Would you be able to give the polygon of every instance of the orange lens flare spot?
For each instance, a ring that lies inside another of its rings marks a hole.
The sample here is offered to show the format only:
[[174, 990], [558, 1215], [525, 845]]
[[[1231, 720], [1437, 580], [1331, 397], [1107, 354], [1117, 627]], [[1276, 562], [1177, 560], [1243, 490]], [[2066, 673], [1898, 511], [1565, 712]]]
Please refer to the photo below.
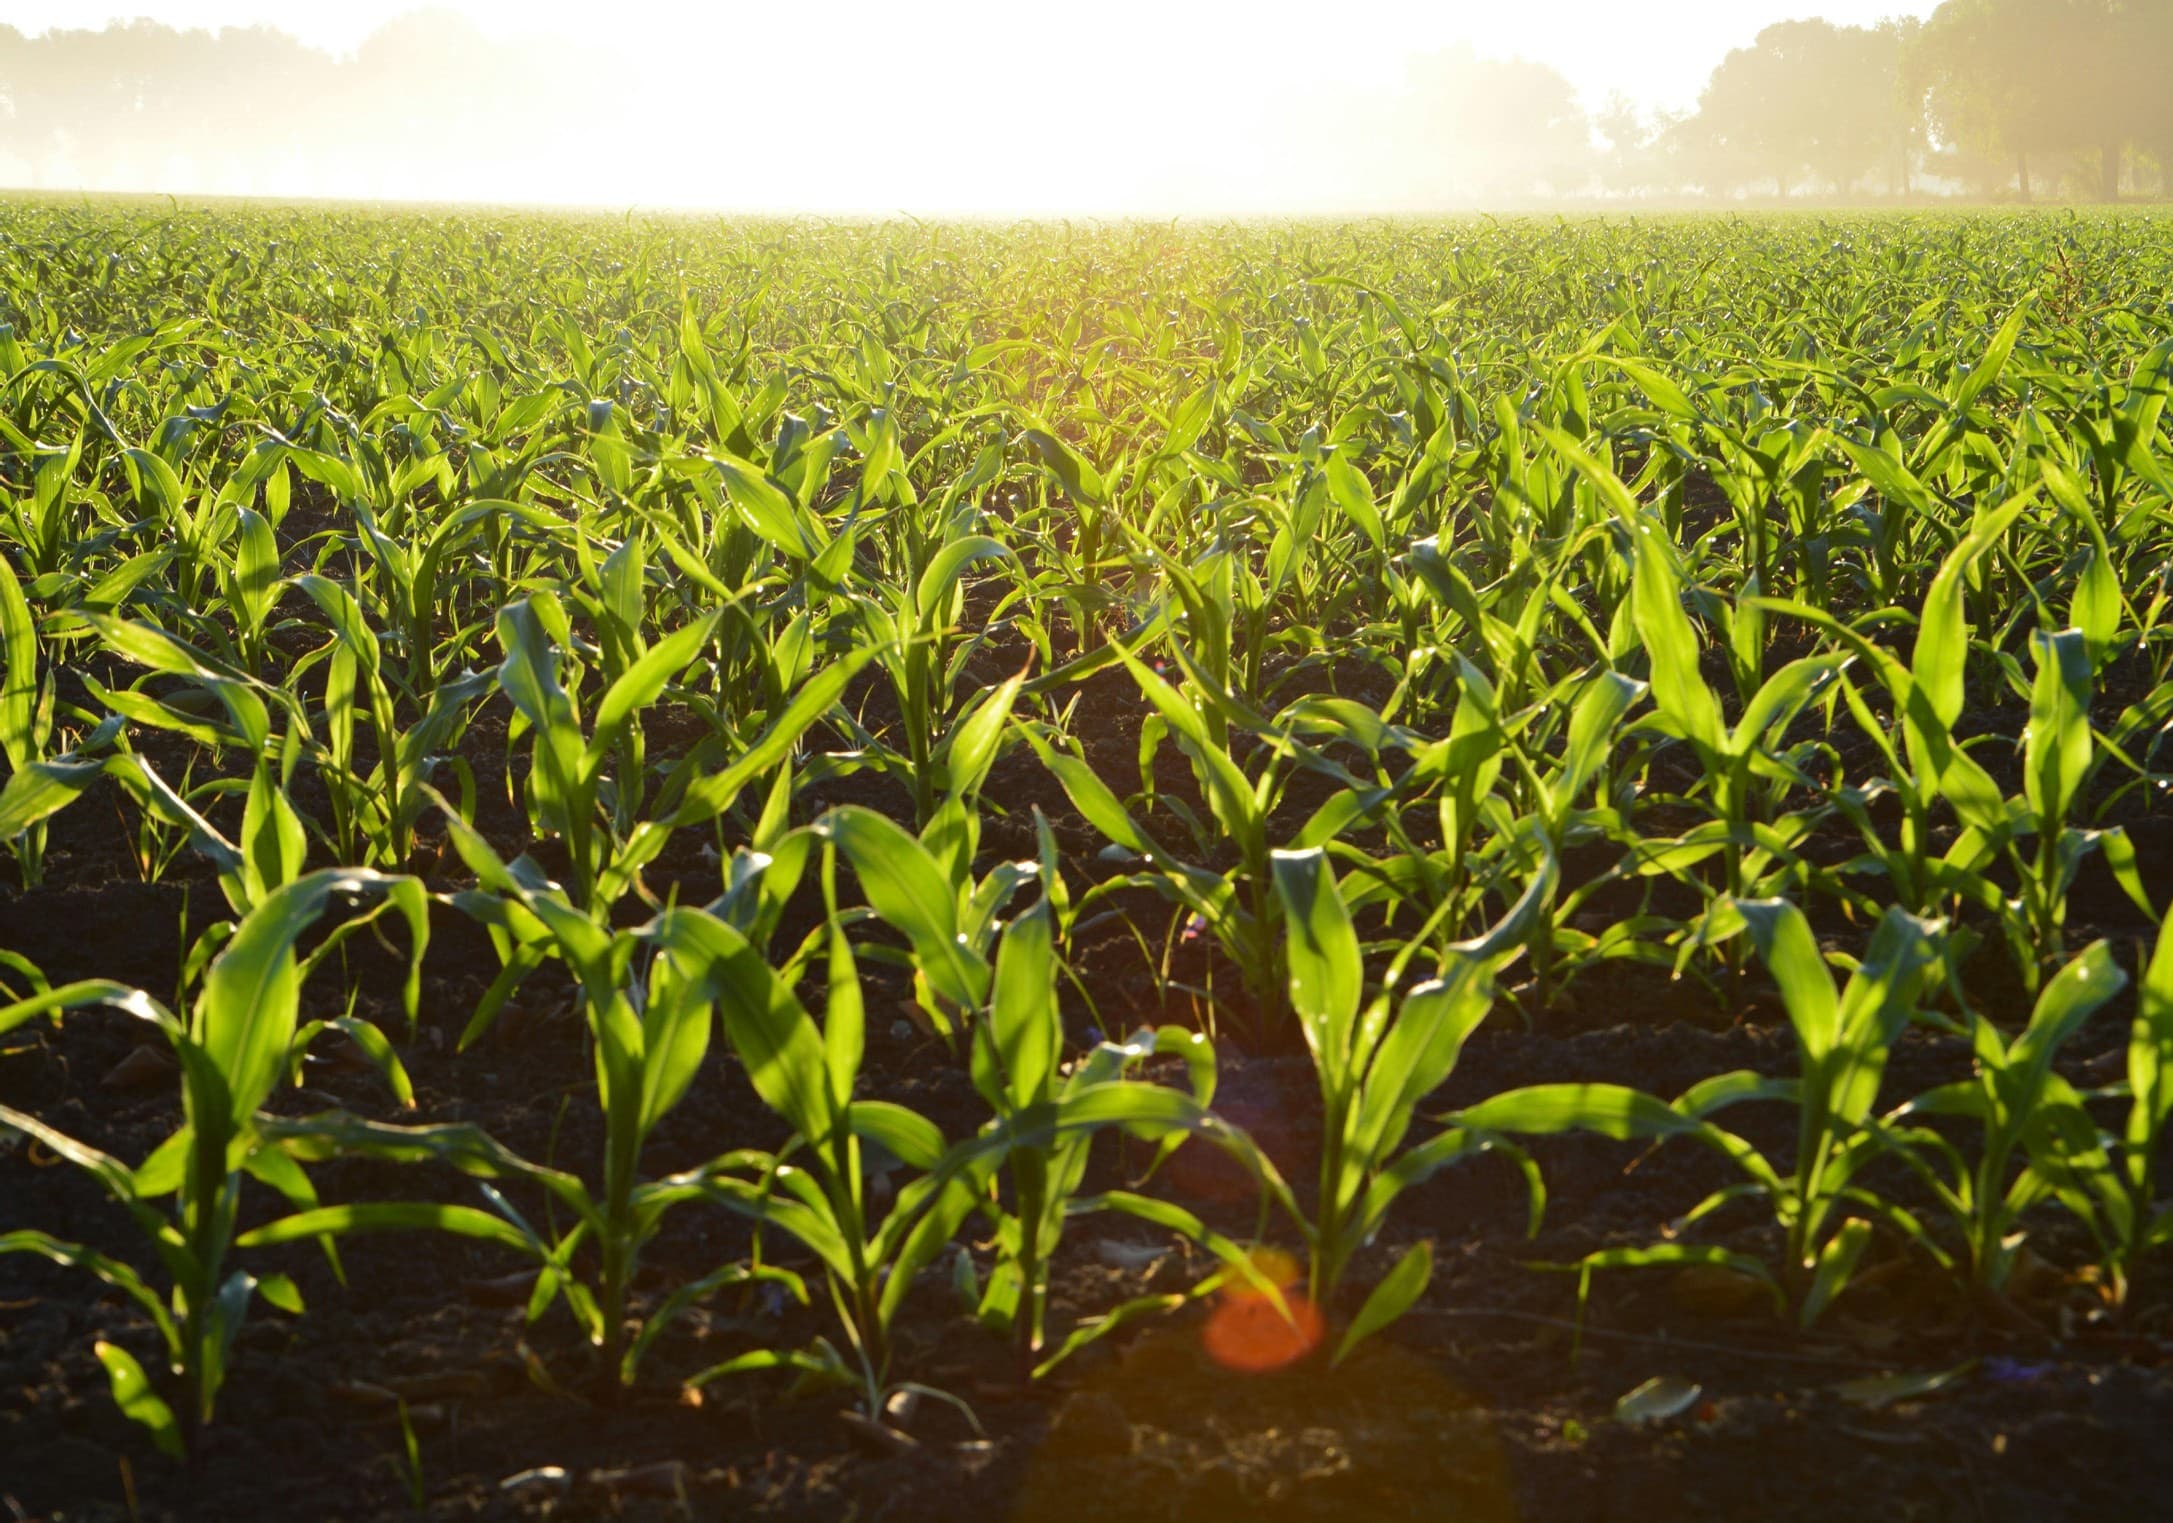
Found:
[[1227, 1369], [1248, 1374], [1264, 1374], [1294, 1364], [1319, 1346], [1325, 1334], [1325, 1320], [1319, 1309], [1298, 1291], [1286, 1292], [1287, 1317], [1269, 1298], [1255, 1293], [1223, 1300], [1211, 1315], [1203, 1334], [1208, 1356]]
[[1225, 1368], [1248, 1374], [1264, 1374], [1293, 1364], [1318, 1347], [1325, 1336], [1325, 1320], [1319, 1308], [1294, 1288], [1302, 1277], [1301, 1267], [1292, 1255], [1272, 1248], [1256, 1250], [1251, 1263], [1262, 1278], [1283, 1290], [1283, 1306], [1242, 1278], [1227, 1285], [1203, 1332], [1204, 1344], [1209, 1356]]

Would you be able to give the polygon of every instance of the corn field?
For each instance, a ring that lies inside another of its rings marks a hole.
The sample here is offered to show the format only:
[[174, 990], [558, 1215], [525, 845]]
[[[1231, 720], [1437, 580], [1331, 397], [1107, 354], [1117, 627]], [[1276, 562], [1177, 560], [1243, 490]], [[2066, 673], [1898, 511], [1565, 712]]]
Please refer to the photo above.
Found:
[[0, 1488], [23, 1516], [412, 1517], [1840, 1517], [1874, 1493], [1918, 1518], [2136, 1516], [2166, 1483], [2173, 1298], [2160, 1170], [2173, 1103], [2173, 871], [2173, 229], [2160, 214], [1894, 214], [1261, 226], [839, 224], [11, 203], [0, 219], [0, 1305]]

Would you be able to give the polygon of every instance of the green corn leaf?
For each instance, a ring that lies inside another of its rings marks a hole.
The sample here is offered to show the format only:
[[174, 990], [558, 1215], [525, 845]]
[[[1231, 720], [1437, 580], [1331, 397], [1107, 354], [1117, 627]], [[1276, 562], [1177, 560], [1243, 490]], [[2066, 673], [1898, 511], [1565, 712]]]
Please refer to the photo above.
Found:
[[726, 767], [691, 784], [666, 823], [679, 827], [712, 819], [732, 807], [743, 788], [787, 759], [804, 735], [833, 708], [857, 673], [878, 654], [874, 648], [864, 646], [830, 663], [810, 678], [756, 741]]
[[323, 1207], [283, 1217], [240, 1235], [235, 1243], [242, 1248], [269, 1247], [321, 1237], [335, 1237], [382, 1232], [433, 1231], [494, 1243], [534, 1257], [540, 1248], [534, 1238], [500, 1216], [472, 1207], [430, 1202], [384, 1202]]
[[788, 558], [803, 562], [814, 559], [832, 541], [818, 514], [804, 509], [754, 464], [730, 453], [719, 453], [715, 462], [729, 501], [749, 528]]
[[1017, 558], [1010, 547], [987, 535], [969, 535], [949, 542], [929, 561], [916, 586], [914, 594], [914, 611], [917, 622], [926, 631], [949, 610], [954, 588], [967, 567], [980, 560]]
[[2173, 935], [2162, 925], [2151, 958], [2146, 966], [2138, 992], [2136, 1014], [2130, 1030], [2126, 1069], [2132, 1100], [2125, 1130], [2131, 1168], [2139, 1183], [2147, 1183], [2154, 1173], [2157, 1155], [2155, 1146], [2173, 1112]]
[[1776, 982], [1807, 1063], [1821, 1062], [1841, 1039], [1840, 1003], [1828, 968], [1802, 911], [1784, 900], [1738, 901], [1737, 905], [1764, 962]]
[[1811, 1284], [1798, 1311], [1800, 1325], [1811, 1327], [1845, 1288], [1872, 1237], [1871, 1224], [1859, 1218], [1851, 1218], [1818, 1252]]
[[842, 1113], [852, 1101], [865, 1050], [865, 1010], [858, 969], [850, 945], [833, 911], [825, 931], [828, 953], [826, 1006], [822, 1036], [825, 1066], [829, 1081], [832, 1111]]
[[2024, 322], [2030, 311], [2030, 304], [2026, 301], [2017, 306], [2003, 323], [1978, 361], [1958, 380], [1953, 393], [1953, 407], [1957, 414], [1966, 412], [1985, 389], [1995, 383], [2004, 372], [2018, 340]]
[[1636, 546], [1632, 590], [1633, 623], [1651, 659], [1649, 679], [1655, 703], [1691, 743], [1713, 757], [1724, 753], [1725, 730], [1717, 699], [1699, 672], [1700, 643], [1682, 603], [1682, 591], [1673, 549], [1663, 541], [1658, 525], [1641, 516], [1631, 524]]
[[[41, 758], [44, 744], [37, 718], [40, 710], [39, 653], [35, 627], [22, 587], [5, 555], [0, 555], [0, 667], [0, 750], [12, 770], [19, 772]], [[19, 824], [12, 829], [0, 828], [0, 840], [11, 836], [24, 827]]]
[[1386, 532], [1373, 492], [1363, 472], [1339, 451], [1325, 457], [1322, 467], [1331, 497], [1353, 527], [1360, 531], [1377, 554], [1386, 554]]
[[647, 999], [639, 1015], [641, 1034], [641, 1097], [635, 1131], [644, 1138], [683, 1099], [707, 1053], [713, 1022], [712, 1006], [699, 990], [653, 969]]
[[[1916, 687], [1925, 695], [1941, 729], [1952, 726], [1961, 715], [1964, 699], [1964, 671], [1969, 642], [1963, 599], [1971, 566], [1997, 543], [2030, 503], [2026, 496], [2011, 500], [1980, 520], [1941, 564], [1924, 599], [1911, 669]], [[1913, 748], [1923, 741], [1912, 740]]]
[[184, 1458], [183, 1442], [179, 1425], [171, 1408], [155, 1391], [141, 1366], [131, 1354], [116, 1345], [101, 1340], [94, 1343], [94, 1352], [107, 1372], [115, 1402], [124, 1415], [148, 1430], [159, 1450], [177, 1460]]
[[410, 988], [427, 938], [427, 919], [418, 896], [396, 892], [402, 880], [365, 870], [324, 869], [277, 889], [250, 913], [209, 968], [196, 1005], [194, 1031], [208, 1062], [226, 1080], [236, 1125], [253, 1113], [279, 1081], [296, 1028], [299, 972], [294, 950], [296, 941], [323, 916], [335, 896], [391, 897], [408, 921], [415, 948], [411, 953]]
[[830, 1136], [836, 1120], [823, 1041], [812, 1019], [756, 948], [728, 924], [699, 911], [673, 909], [659, 916], [645, 933], [671, 956], [689, 980], [700, 980], [718, 1004], [725, 1032], [760, 1097], [803, 1136], [819, 1144]]
[[1030, 428], [1024, 431], [1024, 436], [1072, 500], [1090, 506], [1102, 506], [1107, 500], [1106, 488], [1100, 474], [1077, 452], [1046, 428]]
[[259, 513], [245, 507], [238, 510], [240, 530], [236, 564], [235, 600], [246, 627], [256, 629], [263, 626], [278, 598], [280, 557], [270, 523]]
[[1442, 976], [1413, 988], [1404, 998], [1371, 1060], [1351, 1132], [1349, 1155], [1353, 1162], [1373, 1167], [1386, 1160], [1401, 1143], [1417, 1105], [1445, 1081], [1468, 1038], [1491, 1010], [1493, 985], [1484, 962], [1468, 955], [1456, 955]]
[[1505, 1091], [1455, 1114], [1456, 1125], [1476, 1131], [1546, 1135], [1582, 1130], [1619, 1140], [1649, 1140], [1696, 1132], [1702, 1124], [1653, 1096], [1623, 1086], [1598, 1083], [1552, 1083]]
[[1340, 1093], [1350, 1072], [1354, 1026], [1364, 986], [1364, 972], [1356, 933], [1323, 848], [1298, 851], [1276, 850], [1271, 859], [1276, 890], [1284, 909], [1291, 1003], [1330, 1093]]
[[1433, 1268], [1432, 1244], [1422, 1240], [1406, 1251], [1391, 1270], [1368, 1296], [1360, 1311], [1339, 1342], [1331, 1363], [1340, 1365], [1361, 1342], [1399, 1319], [1420, 1297], [1430, 1281]]
[[8, 841], [31, 827], [52, 817], [80, 797], [99, 777], [106, 774], [108, 764], [102, 761], [33, 760], [19, 763], [0, 789], [0, 842]]
[[824, 827], [851, 862], [870, 906], [889, 924], [901, 931], [912, 945], [916, 967], [941, 996], [965, 1008], [979, 1008], [985, 995], [990, 972], [984, 960], [961, 940], [955, 894], [927, 850], [900, 827], [870, 809], [847, 805], [830, 812]]
[[2030, 642], [2037, 669], [2025, 738], [2024, 793], [2037, 818], [2039, 832], [2054, 832], [2064, 823], [2069, 806], [2089, 768], [2093, 747], [2089, 718], [2093, 670], [2086, 638], [2079, 629], [2055, 633], [2035, 632]]
[[1058, 1016], [1052, 910], [1045, 899], [1007, 925], [996, 958], [988, 1021], [975, 1032], [974, 1079], [984, 1097], [1000, 1111], [1022, 1108], [1051, 1097], [1061, 1045], [1061, 1024]]
[[0, 1234], [0, 1254], [31, 1253], [64, 1267], [82, 1269], [120, 1292], [150, 1317], [169, 1350], [179, 1347], [181, 1338], [163, 1297], [151, 1288], [131, 1266], [74, 1243], [62, 1241], [37, 1230], [22, 1229]]
[[586, 765], [591, 766], [612, 747], [635, 714], [657, 701], [667, 684], [692, 662], [710, 638], [721, 615], [711, 614], [690, 624], [652, 646], [612, 684], [597, 707], [594, 719], [594, 737], [587, 749]]
[[940, 1129], [932, 1122], [904, 1106], [882, 1101], [854, 1100], [849, 1111], [853, 1135], [881, 1146], [906, 1167], [924, 1172], [938, 1168], [948, 1146]]

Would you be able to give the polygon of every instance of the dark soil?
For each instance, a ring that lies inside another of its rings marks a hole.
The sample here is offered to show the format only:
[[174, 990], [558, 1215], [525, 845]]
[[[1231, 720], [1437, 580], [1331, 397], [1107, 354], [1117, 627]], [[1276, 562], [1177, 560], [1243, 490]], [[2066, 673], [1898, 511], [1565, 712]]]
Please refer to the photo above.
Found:
[[[1203, 1352], [1204, 1305], [1117, 1335], [1034, 1387], [1017, 1384], [1008, 1351], [963, 1315], [942, 1272], [917, 1289], [900, 1332], [899, 1371], [969, 1402], [985, 1437], [943, 1403], [924, 1401], [903, 1449], [847, 1421], [836, 1396], [791, 1397], [777, 1378], [751, 1375], [682, 1398], [680, 1378], [750, 1347], [803, 1344], [826, 1324], [769, 1296], [724, 1292], [658, 1342], [636, 1392], [600, 1399], [587, 1351], [561, 1306], [529, 1325], [510, 1256], [460, 1238], [421, 1235], [351, 1239], [340, 1248], [345, 1285], [314, 1248], [258, 1253], [250, 1265], [293, 1273], [310, 1308], [297, 1319], [261, 1306], [238, 1342], [220, 1412], [192, 1470], [163, 1460], [113, 1406], [91, 1343], [105, 1337], [156, 1363], [148, 1320], [92, 1278], [24, 1255], [0, 1256], [0, 1513], [18, 1519], [409, 1519], [413, 1486], [428, 1518], [1123, 1519], [1422, 1519], [1461, 1523], [1739, 1519], [2090, 1520], [2145, 1517], [2173, 1487], [2168, 1310], [2148, 1279], [2121, 1321], [2107, 1321], [2073, 1278], [2089, 1247], [2056, 1217], [2032, 1240], [2041, 1256], [2005, 1305], [1973, 1309], [1892, 1243], [1815, 1335], [1799, 1334], [1724, 1276], [1625, 1270], [1597, 1281], [1579, 1346], [1576, 1275], [1545, 1271], [1602, 1246], [1648, 1244], [1727, 1175], [1705, 1152], [1570, 1139], [1535, 1149], [1550, 1192], [1543, 1230], [1527, 1239], [1523, 1185], [1507, 1164], [1484, 1159], [1410, 1194], [1351, 1276], [1362, 1289], [1414, 1239], [1434, 1241], [1438, 1271], [1420, 1306], [1339, 1369], [1318, 1356], [1266, 1376], [1230, 1373]], [[583, 1036], [561, 985], [537, 977], [487, 1040], [456, 1058], [454, 1042], [497, 964], [481, 933], [445, 909], [435, 923], [418, 1030], [405, 1034], [392, 954], [353, 943], [359, 1008], [399, 1039], [419, 1100], [407, 1121], [474, 1121], [526, 1156], [585, 1170], [602, 1150]], [[1769, 992], [1729, 1007], [1654, 970], [1616, 964], [1581, 975], [1559, 1006], [1523, 1023], [1507, 1003], [1488, 1021], [1432, 1111], [1533, 1081], [1607, 1079], [1669, 1095], [1715, 1072], [1789, 1072], [1793, 1049]], [[157, 884], [138, 881], [127, 813], [99, 790], [57, 819], [45, 888], [0, 897], [0, 942], [61, 980], [97, 975], [172, 996], [181, 939], [226, 913], [215, 883], [187, 854]], [[172, 1078], [114, 1081], [138, 1040], [125, 1018], [93, 1013], [0, 1042], [0, 1099], [134, 1163], [178, 1122]], [[1131, 1222], [1077, 1224], [1058, 1264], [1054, 1333], [1148, 1290], [1186, 1289], [1211, 1262]], [[961, 1066], [904, 1018], [905, 984], [873, 963], [866, 1093], [911, 1104], [958, 1138], [984, 1118]], [[0, 1146], [0, 1230], [32, 1225], [152, 1267], [128, 1222], [79, 1172], [19, 1142]], [[1220, 1106], [1302, 1180], [1319, 1130], [1306, 1059], [1226, 1033]], [[782, 1134], [720, 1041], [687, 1100], [657, 1132], [645, 1163], [655, 1175]], [[1092, 833], [1023, 750], [998, 767], [984, 846], [995, 856], [1032, 851], [1031, 805], [1049, 814], [1079, 882], [1109, 876]], [[1120, 928], [1077, 953], [1094, 1001], [1076, 1020], [1115, 1029], [1186, 1014]], [[719, 1210], [678, 1208], [645, 1255], [644, 1304], [746, 1252], [746, 1225]], [[431, 1170], [345, 1162], [314, 1170], [325, 1199], [473, 1198], [468, 1182]], [[375, 1074], [327, 1057], [275, 1108], [399, 1115]], [[1137, 771], [1121, 672], [1088, 692], [1093, 760], [1123, 789]], [[1253, 1215], [1212, 1160], [1180, 1157], [1153, 1186], [1245, 1231]], [[487, 711], [468, 739], [488, 831], [517, 848], [518, 815], [505, 807], [503, 723]], [[1893, 1055], [1890, 1099], [1968, 1072], [1966, 1050], [1932, 1031], [1911, 1031]], [[2117, 1077], [2128, 1006], [2103, 1011], [2062, 1059], [2092, 1083]], [[1642, 1426], [1614, 1420], [1616, 1399], [1657, 1375], [1702, 1387], [1682, 1413]], [[2086, 882], [2072, 932], [2133, 938], [2145, 929], [2117, 894]], [[1851, 1381], [1966, 1367], [1939, 1393], [1878, 1402]], [[690, 835], [652, 876], [699, 902], [707, 867]], [[1730, 1121], [1785, 1159], [1789, 1118], [1748, 1109]], [[1770, 1233], [1749, 1215], [1709, 1224], [1730, 1246], [1770, 1254]], [[1233, 971], [1187, 946], [1184, 981], [1234, 989]], [[829, 791], [895, 810], [903, 795], [864, 776]], [[2169, 889], [2163, 828], [2144, 839], [2154, 892]], [[341, 1013], [340, 978], [312, 987], [313, 1014]], [[1096, 1169], [1113, 1183], [1139, 1164], [1111, 1148]], [[401, 1402], [419, 1447], [419, 1475], [405, 1465]], [[274, 1214], [257, 1190], [245, 1218]]]

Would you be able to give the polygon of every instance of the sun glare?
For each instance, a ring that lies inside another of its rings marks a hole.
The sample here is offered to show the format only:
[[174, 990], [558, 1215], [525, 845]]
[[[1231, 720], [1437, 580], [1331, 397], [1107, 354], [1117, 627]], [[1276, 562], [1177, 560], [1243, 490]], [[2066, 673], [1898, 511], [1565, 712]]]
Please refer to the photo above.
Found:
[[[458, 0], [421, 9], [393, 0], [330, 7], [293, 0], [137, 0], [117, 6], [36, 0], [10, 8], [15, 28], [47, 53], [22, 59], [4, 86], [19, 130], [0, 138], [0, 182], [32, 188], [933, 216], [1401, 212], [1574, 197], [1598, 188], [1598, 158], [1631, 118], [1652, 134], [1693, 107], [1720, 57], [1789, 12], [1782, 0], [1692, 0], [1634, 11], [1595, 0], [1537, 0], [1525, 5], [1354, 0], [1327, 13], [1286, 0], [1118, 0], [1090, 7], [936, 0], [915, 8], [842, 0], [818, 12], [630, 0], [606, 8], [557, 0]], [[52, 99], [93, 68], [90, 28], [134, 26], [125, 78], [100, 82], [96, 101]], [[1843, 0], [1824, 9], [1840, 25], [1929, 10], [1913, 0]], [[155, 65], [170, 53], [202, 99], [175, 101]]]

